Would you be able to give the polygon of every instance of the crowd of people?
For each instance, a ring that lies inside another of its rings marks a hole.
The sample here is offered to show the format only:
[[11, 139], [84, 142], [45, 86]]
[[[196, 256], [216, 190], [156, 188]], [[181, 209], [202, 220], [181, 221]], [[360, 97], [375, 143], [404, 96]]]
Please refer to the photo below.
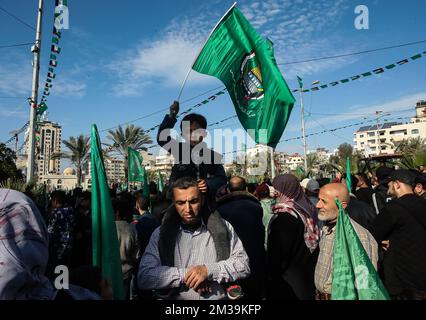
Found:
[[[185, 147], [184, 143], [175, 141], [168, 135], [165, 141], [160, 140], [160, 132], [173, 128], [179, 109], [178, 103], [174, 103], [160, 126], [158, 143], [170, 152], [175, 147], [178, 153], [167, 187], [160, 193], [154, 181], [149, 184], [149, 196], [144, 196], [142, 191], [118, 191], [112, 188], [110, 193], [116, 224], [126, 299], [138, 300], [165, 299], [177, 300], [184, 299], [198, 300], [207, 299], [328, 300], [332, 299], [333, 249], [339, 210], [335, 199], [340, 201], [363, 247], [392, 299], [426, 299], [426, 175], [416, 170], [404, 170], [381, 166], [370, 177], [362, 173], [351, 175], [351, 185], [349, 189], [344, 174], [331, 179], [305, 179], [300, 181], [292, 174], [281, 174], [257, 184], [248, 184], [242, 176], [228, 177], [213, 151], [208, 151], [215, 160], [211, 163], [193, 161], [192, 156], [186, 164], [181, 152]], [[99, 268], [91, 266], [91, 193], [77, 188], [68, 194], [59, 190], [51, 192], [49, 206], [37, 207], [30, 198], [18, 192], [6, 189], [0, 189], [0, 261], [3, 270], [0, 279], [0, 299], [112, 299], [112, 289], [108, 279], [104, 279]], [[188, 114], [181, 120], [189, 122], [188, 130], [181, 130], [190, 151], [203, 142], [203, 130], [207, 129], [207, 120], [200, 115]], [[55, 267], [63, 264], [70, 269], [70, 290], [56, 290], [52, 284], [56, 276]]]

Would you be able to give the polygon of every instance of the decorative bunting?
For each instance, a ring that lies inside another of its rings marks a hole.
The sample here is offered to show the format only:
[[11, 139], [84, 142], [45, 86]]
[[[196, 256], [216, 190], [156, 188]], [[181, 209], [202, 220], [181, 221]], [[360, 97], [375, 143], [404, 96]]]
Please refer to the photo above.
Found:
[[[410, 60], [414, 61], [426, 55], [426, 51], [422, 52], [424, 53], [419, 53], [414, 55], [409, 58], [403, 59], [395, 63], [389, 64], [384, 67], [377, 68], [371, 71], [368, 71], [339, 81], [335, 81], [331, 82], [327, 85], [328, 84], [318, 86], [314, 86], [308, 89], [304, 89], [303, 92], [316, 91], [330, 87], [333, 87], [339, 84], [349, 83], [350, 81], [354, 81], [359, 79], [362, 77], [368, 77], [374, 74], [381, 74], [387, 70], [391, 70], [397, 66], [401, 66], [408, 63]], [[297, 92], [301, 89], [292, 89], [291, 92]], [[317, 84], [320, 82], [318, 81], [312, 84]]]

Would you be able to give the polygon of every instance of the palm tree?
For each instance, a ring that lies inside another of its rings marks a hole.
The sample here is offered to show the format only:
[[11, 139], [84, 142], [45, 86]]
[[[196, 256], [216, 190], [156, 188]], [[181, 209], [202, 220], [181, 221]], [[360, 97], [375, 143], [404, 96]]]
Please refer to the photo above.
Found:
[[141, 127], [138, 127], [132, 124], [126, 126], [124, 130], [120, 125], [116, 130], [109, 130], [107, 138], [114, 142], [110, 145], [109, 145], [111, 149], [117, 152], [124, 157], [124, 161], [125, 175], [127, 180], [128, 172], [127, 164], [128, 150], [129, 147], [133, 149], [138, 151], [142, 150], [146, 150], [145, 145], [153, 143], [150, 136], [144, 133]]
[[57, 153], [52, 156], [52, 159], [57, 158], [61, 158], [70, 159], [72, 163], [76, 166], [77, 174], [77, 185], [81, 187], [82, 170], [84, 165], [88, 162], [90, 154], [90, 138], [81, 134], [77, 137], [70, 136], [67, 140], [63, 140], [64, 145], [70, 150], [66, 153]]
[[400, 152], [404, 156], [400, 161], [401, 166], [408, 169], [417, 169], [422, 166], [426, 166], [426, 139], [418, 137], [416, 138], [411, 138], [407, 140], [403, 140], [396, 144], [396, 151]]

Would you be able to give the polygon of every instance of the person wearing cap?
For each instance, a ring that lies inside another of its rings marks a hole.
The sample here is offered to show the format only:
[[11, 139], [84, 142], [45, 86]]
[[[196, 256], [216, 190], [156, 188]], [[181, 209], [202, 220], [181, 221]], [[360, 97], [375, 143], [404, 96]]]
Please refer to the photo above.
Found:
[[315, 205], [318, 202], [319, 184], [315, 179], [304, 178], [300, 184], [306, 194], [311, 202]]
[[426, 299], [426, 200], [419, 197], [414, 194], [415, 177], [413, 173], [408, 170], [396, 170], [390, 174], [387, 180], [388, 184], [388, 193], [393, 199], [391, 202], [387, 203], [373, 222], [371, 226], [371, 232], [379, 244], [382, 244], [385, 251], [382, 264], [384, 285], [393, 299]]

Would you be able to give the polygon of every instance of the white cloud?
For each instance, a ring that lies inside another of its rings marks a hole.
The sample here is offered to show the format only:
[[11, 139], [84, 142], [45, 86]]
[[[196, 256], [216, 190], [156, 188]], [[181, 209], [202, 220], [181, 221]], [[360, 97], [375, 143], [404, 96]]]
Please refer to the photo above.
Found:
[[27, 119], [29, 115], [29, 112], [27, 112], [20, 110], [12, 110], [0, 109], [0, 116], [3, 117], [10, 117], [14, 118], [19, 117], [17, 118]]
[[[185, 18], [178, 21], [173, 21], [164, 32], [164, 36], [156, 40], [140, 42], [133, 48], [116, 58], [117, 59], [106, 66], [112, 73], [119, 78], [114, 87], [114, 91], [119, 95], [124, 96], [140, 95], [147, 86], [153, 84], [160, 86], [172, 87], [176, 87], [180, 86], [215, 22], [210, 18], [202, 16], [195, 18]], [[208, 77], [200, 75], [193, 71], [190, 76], [190, 81], [194, 84], [204, 84], [213, 81]]]
[[[113, 89], [116, 94], [124, 96], [135, 95], [141, 95], [149, 85], [154, 85], [166, 87], [178, 87], [185, 77], [197, 53], [200, 49], [211, 29], [224, 13], [213, 10], [204, 8], [201, 14], [195, 13], [190, 16], [175, 18], [163, 32], [164, 36], [158, 38], [141, 41], [131, 48], [117, 56], [114, 61], [107, 64], [106, 69], [111, 72], [115, 82]], [[239, 7], [249, 21], [262, 35], [266, 36], [274, 42], [276, 59], [280, 63], [327, 55], [335, 54], [338, 48], [336, 39], [329, 35], [325, 38], [323, 33], [324, 29], [330, 30], [337, 25], [347, 5], [343, 0], [331, 1], [304, 1], [301, 5], [289, 0], [267, 0], [265, 1], [250, 1]], [[298, 64], [280, 66], [285, 78], [293, 78], [297, 75], [303, 76], [313, 74], [323, 70], [330, 70], [338, 68], [345, 63], [355, 62], [357, 58], [350, 57], [332, 60], [327, 60]], [[206, 76], [201, 76], [194, 72], [190, 76], [191, 85], [204, 84], [208, 81], [213, 81]]]
[[16, 59], [15, 62], [10, 63], [6, 63], [3, 61], [0, 62], [0, 94], [8, 96], [17, 96], [22, 95], [23, 97], [30, 96], [31, 92], [32, 76], [32, 68], [30, 59], [23, 59], [19, 58], [19, 63]]
[[60, 78], [56, 80], [52, 89], [51, 90], [52, 93], [63, 96], [81, 97], [85, 95], [87, 86], [85, 82], [75, 80], [68, 78], [64, 77], [66, 78]]

